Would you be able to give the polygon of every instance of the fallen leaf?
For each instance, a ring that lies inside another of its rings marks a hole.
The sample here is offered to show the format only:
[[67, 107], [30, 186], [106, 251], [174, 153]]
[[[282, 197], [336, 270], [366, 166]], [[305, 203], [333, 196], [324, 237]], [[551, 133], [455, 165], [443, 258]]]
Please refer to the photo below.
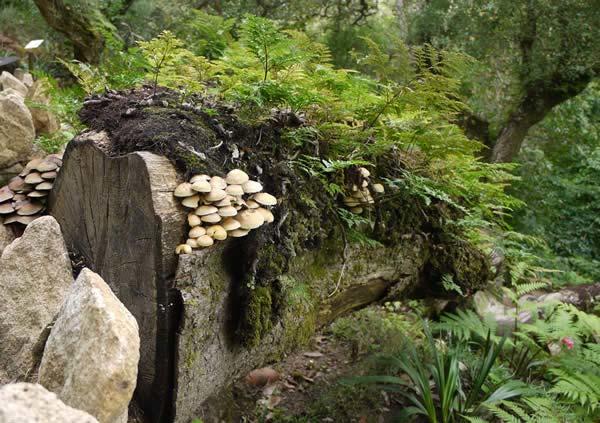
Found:
[[280, 376], [278, 372], [273, 369], [269, 367], [263, 367], [265, 368], [256, 369], [250, 372], [246, 376], [245, 381], [250, 385], [257, 386], [261, 386], [269, 384], [279, 380]]

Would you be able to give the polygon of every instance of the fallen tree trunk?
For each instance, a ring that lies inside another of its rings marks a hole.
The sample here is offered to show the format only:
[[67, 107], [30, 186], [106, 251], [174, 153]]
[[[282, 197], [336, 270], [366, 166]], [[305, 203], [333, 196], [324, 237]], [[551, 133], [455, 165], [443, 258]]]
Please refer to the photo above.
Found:
[[[155, 104], [144, 90], [126, 94], [112, 93], [88, 100], [81, 117], [94, 131], [84, 133], [69, 144], [49, 204], [50, 213], [60, 222], [68, 248], [88, 267], [100, 274], [138, 321], [140, 327], [141, 357], [135, 399], [149, 422], [186, 422], [210, 405], [205, 401], [246, 372], [307, 342], [317, 328], [350, 311], [376, 301], [408, 295], [419, 297], [444, 294], [442, 276], [450, 274], [468, 295], [487, 281], [489, 265], [485, 256], [470, 245], [446, 235], [436, 224], [428, 221], [423, 209], [408, 200], [404, 209], [381, 203], [376, 248], [349, 244], [336, 218], [337, 201], [327, 194], [318, 180], [297, 172], [290, 165], [291, 152], [284, 150], [277, 121], [271, 126], [250, 127], [239, 122], [226, 107], [210, 104], [219, 111], [221, 122], [196, 107], [164, 106], [173, 100], [167, 95]], [[245, 238], [227, 239], [212, 247], [176, 257], [174, 248], [186, 239], [186, 210], [173, 196], [174, 187], [197, 172], [223, 176], [234, 167], [244, 167], [280, 200], [274, 210], [275, 222], [252, 231]]]

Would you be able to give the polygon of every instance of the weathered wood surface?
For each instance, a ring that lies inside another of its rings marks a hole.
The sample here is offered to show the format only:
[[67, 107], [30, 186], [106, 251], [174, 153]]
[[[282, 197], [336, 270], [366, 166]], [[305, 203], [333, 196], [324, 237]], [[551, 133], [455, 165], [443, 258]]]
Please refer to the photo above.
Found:
[[[219, 246], [180, 257], [175, 283], [182, 296], [182, 316], [177, 338], [175, 405], [176, 422], [187, 423], [194, 417], [208, 418], [207, 422], [212, 422], [210, 416], [223, 405], [206, 401], [249, 371], [270, 361], [276, 361], [286, 353], [309, 341], [316, 329], [344, 313], [382, 299], [394, 288], [395, 295], [421, 282], [420, 278], [427, 254], [424, 242], [418, 237], [394, 248], [362, 249], [350, 249], [344, 266], [339, 243], [295, 258], [289, 272], [281, 277], [289, 282], [292, 290], [302, 288], [303, 295], [300, 299], [293, 295], [282, 311], [280, 320], [257, 347], [245, 348], [236, 343], [232, 332], [236, 311], [236, 281], [228, 270], [228, 258], [237, 245]], [[339, 277], [342, 268], [346, 267], [340, 281]]]
[[82, 256], [86, 265], [102, 276], [137, 320], [140, 328], [141, 348], [138, 382], [135, 397], [145, 414], [154, 421], [166, 421], [171, 413], [171, 400], [173, 356], [172, 343], [169, 338], [174, 332], [175, 301], [170, 286], [178, 260], [172, 251], [185, 233], [185, 214], [174, 201], [172, 192], [178, 181], [177, 173], [166, 158], [145, 152], [112, 158], [101, 151], [107, 140], [104, 134], [87, 133], [70, 143], [64, 157], [64, 163], [49, 202], [50, 213], [59, 221], [69, 250]]

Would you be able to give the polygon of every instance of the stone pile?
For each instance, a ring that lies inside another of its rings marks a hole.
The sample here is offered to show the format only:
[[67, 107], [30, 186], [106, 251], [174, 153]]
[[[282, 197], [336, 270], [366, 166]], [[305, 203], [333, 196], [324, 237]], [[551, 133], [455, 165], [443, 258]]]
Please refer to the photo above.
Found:
[[62, 165], [62, 160], [60, 155], [53, 154], [41, 159], [34, 159], [28, 162], [19, 175], [12, 178], [7, 185], [0, 188], [0, 215], [5, 225], [14, 224], [21, 224], [26, 225], [42, 215], [46, 208], [46, 201], [55, 179]]
[[350, 209], [350, 211], [356, 214], [361, 214], [366, 209], [372, 206], [375, 202], [372, 193], [379, 194], [383, 194], [385, 190], [382, 184], [372, 182], [370, 176], [371, 176], [369, 170], [361, 166], [358, 170], [358, 182], [352, 185], [351, 190], [352, 191], [351, 195], [347, 196], [343, 199], [344, 204]]
[[188, 222], [190, 229], [186, 243], [178, 246], [176, 250], [177, 254], [191, 254], [192, 249], [208, 247], [219, 241], [232, 237], [236, 238], [246, 236], [250, 230], [258, 228], [264, 224], [273, 222], [274, 217], [269, 208], [277, 204], [277, 200], [273, 195], [263, 192], [263, 187], [259, 182], [251, 180], [245, 172], [239, 169], [234, 169], [227, 174], [225, 179], [219, 176], [195, 175], [187, 182], [180, 184], [175, 190], [174, 195], [181, 199], [181, 204], [185, 207], [193, 210], [188, 215]]

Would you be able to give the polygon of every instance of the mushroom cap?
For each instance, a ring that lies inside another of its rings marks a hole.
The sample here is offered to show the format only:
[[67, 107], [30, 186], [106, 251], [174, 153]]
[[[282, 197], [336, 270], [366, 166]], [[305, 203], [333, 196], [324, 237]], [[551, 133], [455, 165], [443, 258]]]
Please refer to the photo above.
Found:
[[187, 215], [188, 220], [188, 224], [190, 227], [194, 227], [200, 225], [201, 225], [201, 220], [199, 216], [195, 214], [191, 213]]
[[249, 180], [249, 176], [243, 171], [240, 169], [235, 169], [230, 171], [227, 175], [225, 181], [226, 179], [227, 184], [232, 184], [239, 185], [243, 184]]
[[361, 214], [363, 212], [363, 208], [361, 207], [353, 207], [349, 210], [353, 213], [357, 214]]
[[192, 253], [192, 247], [186, 244], [181, 244], [176, 247], [176, 254], [188, 254]]
[[213, 202], [219, 201], [225, 198], [227, 195], [226, 191], [222, 189], [215, 188], [213, 187], [212, 191], [207, 194], [206, 193], [205, 199], [206, 201]]
[[235, 229], [228, 232], [228, 236], [235, 238], [243, 237], [247, 235], [249, 232], [249, 230], [241, 229]]
[[12, 200], [15, 202], [19, 201], [23, 201], [23, 200], [27, 199], [27, 195], [22, 193], [17, 193], [19, 194], [15, 194]]
[[345, 197], [343, 201], [346, 206], [351, 207], [356, 207], [360, 205], [361, 204], [359, 200], [355, 198], [351, 197]]
[[202, 235], [204, 236], [199, 237], [196, 241], [199, 247], [208, 247], [213, 245], [215, 243], [214, 242], [213, 238], [207, 235]]
[[265, 220], [263, 215], [255, 210], [244, 210], [239, 213], [236, 218], [240, 223], [240, 227], [243, 229], [254, 229], [259, 227], [263, 224]]
[[257, 212], [261, 213], [264, 219], [265, 223], [271, 223], [274, 221], [274, 217], [273, 213], [269, 210], [265, 208], [260, 207], [254, 210], [258, 211]]
[[368, 187], [369, 183], [368, 180], [365, 179], [365, 181], [364, 179], [361, 185], [362, 188], [364, 188]]
[[183, 206], [190, 208], [197, 208], [200, 200], [200, 196], [196, 194], [192, 196], [183, 198], [182, 202], [181, 202]]
[[57, 176], [57, 171], [49, 171], [41, 174], [41, 177], [44, 179], [55, 179]]
[[221, 225], [223, 226], [225, 230], [230, 231], [240, 228], [241, 225], [240, 222], [233, 218], [226, 218], [222, 223]]
[[186, 241], [186, 244], [193, 248], [197, 248], [199, 247], [196, 239], [190, 238], [189, 237]]
[[48, 161], [50, 161], [56, 164], [58, 165], [56, 166], [62, 167], [63, 163], [62, 158], [63, 157], [62, 154], [51, 154], [46, 157], [47, 162]]
[[25, 166], [24, 170], [29, 171], [36, 168], [44, 159], [40, 158], [37, 158], [30, 160]]
[[379, 183], [376, 183], [372, 185], [373, 189], [376, 193], [384, 193], [385, 191], [385, 189], [383, 185]]
[[367, 169], [363, 167], [361, 167], [358, 169], [360, 173], [363, 178], [368, 178], [370, 175], [370, 171]]
[[49, 160], [43, 160], [35, 166], [32, 168], [34, 169], [41, 173], [53, 171], [57, 169], [58, 165], [55, 163]]
[[218, 208], [214, 206], [210, 205], [202, 205], [197, 208], [194, 213], [195, 214], [199, 216], [203, 216], [216, 213], [218, 212]]
[[48, 191], [52, 189], [53, 185], [53, 183], [48, 181], [45, 181], [41, 183], [37, 185], [36, 185], [35, 189], [39, 191]]
[[190, 230], [188, 234], [189, 238], [193, 238], [194, 239], [204, 235], [208, 232], [207, 231], [204, 227], [200, 226], [195, 226]]
[[185, 182], [180, 184], [175, 188], [174, 195], [176, 197], [188, 197], [192, 196], [196, 194], [196, 192], [192, 190], [192, 184], [188, 183], [189, 182]]
[[231, 196], [232, 195], [227, 195], [226, 197], [219, 201], [214, 203], [214, 205], [218, 207], [222, 207], [231, 206], [234, 201], [235, 201], [235, 197]]
[[227, 182], [222, 178], [219, 176], [214, 176], [210, 179], [210, 183], [211, 187], [224, 190], [227, 186]]
[[207, 233], [205, 233], [213, 238], [213, 239], [218, 240], [225, 240], [227, 237], [227, 232], [222, 225], [214, 225], [207, 228]]
[[259, 182], [250, 180], [241, 185], [245, 194], [252, 194], [260, 192], [263, 188], [261, 184]]
[[198, 180], [192, 184], [192, 189], [197, 192], [205, 193], [209, 193], [212, 189], [212, 188], [209, 182], [205, 180]]
[[11, 179], [8, 184], [8, 188], [12, 190], [13, 191], [19, 191], [23, 190], [26, 186], [24, 179], [18, 176], [16, 176]]
[[242, 185], [230, 184], [232, 185], [228, 185], [225, 191], [230, 195], [235, 196], [240, 196], [244, 194], [244, 189], [243, 191]]
[[237, 211], [235, 207], [231, 206], [227, 206], [219, 208], [218, 213], [220, 216], [227, 217], [231, 217], [237, 215]]
[[199, 181], [206, 181], [206, 182], [210, 181], [211, 177], [209, 175], [203, 174], [199, 174], [192, 176], [192, 177], [189, 182], [193, 184]]
[[25, 177], [24, 181], [28, 184], [38, 184], [44, 181], [40, 173], [36, 172], [32, 172]]
[[248, 209], [255, 209], [260, 207], [260, 204], [255, 201], [251, 199], [250, 199], [245, 202], [247, 204], [245, 204]]
[[0, 204], [0, 215], [4, 215], [13, 213], [15, 210], [15, 209], [12, 204], [8, 203], [3, 203], [5, 204]]
[[269, 206], [273, 206], [277, 204], [277, 199], [272, 195], [268, 193], [261, 192], [261, 193], [254, 194], [252, 197], [253, 200], [262, 205]]
[[214, 214], [210, 214], [202, 216], [201, 219], [203, 222], [212, 223], [217, 223], [221, 221], [221, 216], [220, 216], [216, 213], [212, 213]]
[[33, 191], [27, 194], [27, 196], [31, 198], [39, 198], [48, 196], [48, 192], [46, 191]]
[[3, 223], [6, 225], [14, 223], [20, 223], [24, 225], [27, 225], [32, 222], [40, 216], [38, 216], [32, 215], [34, 216], [20, 216], [16, 214], [11, 215], [5, 218]]
[[360, 189], [362, 190], [353, 193], [352, 196], [360, 201], [367, 201], [367, 200], [369, 193], [368, 189]]
[[0, 189], [0, 202], [3, 202], [11, 199], [14, 198], [15, 193], [6, 186], [1, 188]]
[[28, 216], [36, 214], [40, 212], [44, 209], [44, 207], [41, 203], [35, 202], [31, 201], [33, 202], [27, 202], [19, 207], [17, 210], [17, 214], [23, 216]]

